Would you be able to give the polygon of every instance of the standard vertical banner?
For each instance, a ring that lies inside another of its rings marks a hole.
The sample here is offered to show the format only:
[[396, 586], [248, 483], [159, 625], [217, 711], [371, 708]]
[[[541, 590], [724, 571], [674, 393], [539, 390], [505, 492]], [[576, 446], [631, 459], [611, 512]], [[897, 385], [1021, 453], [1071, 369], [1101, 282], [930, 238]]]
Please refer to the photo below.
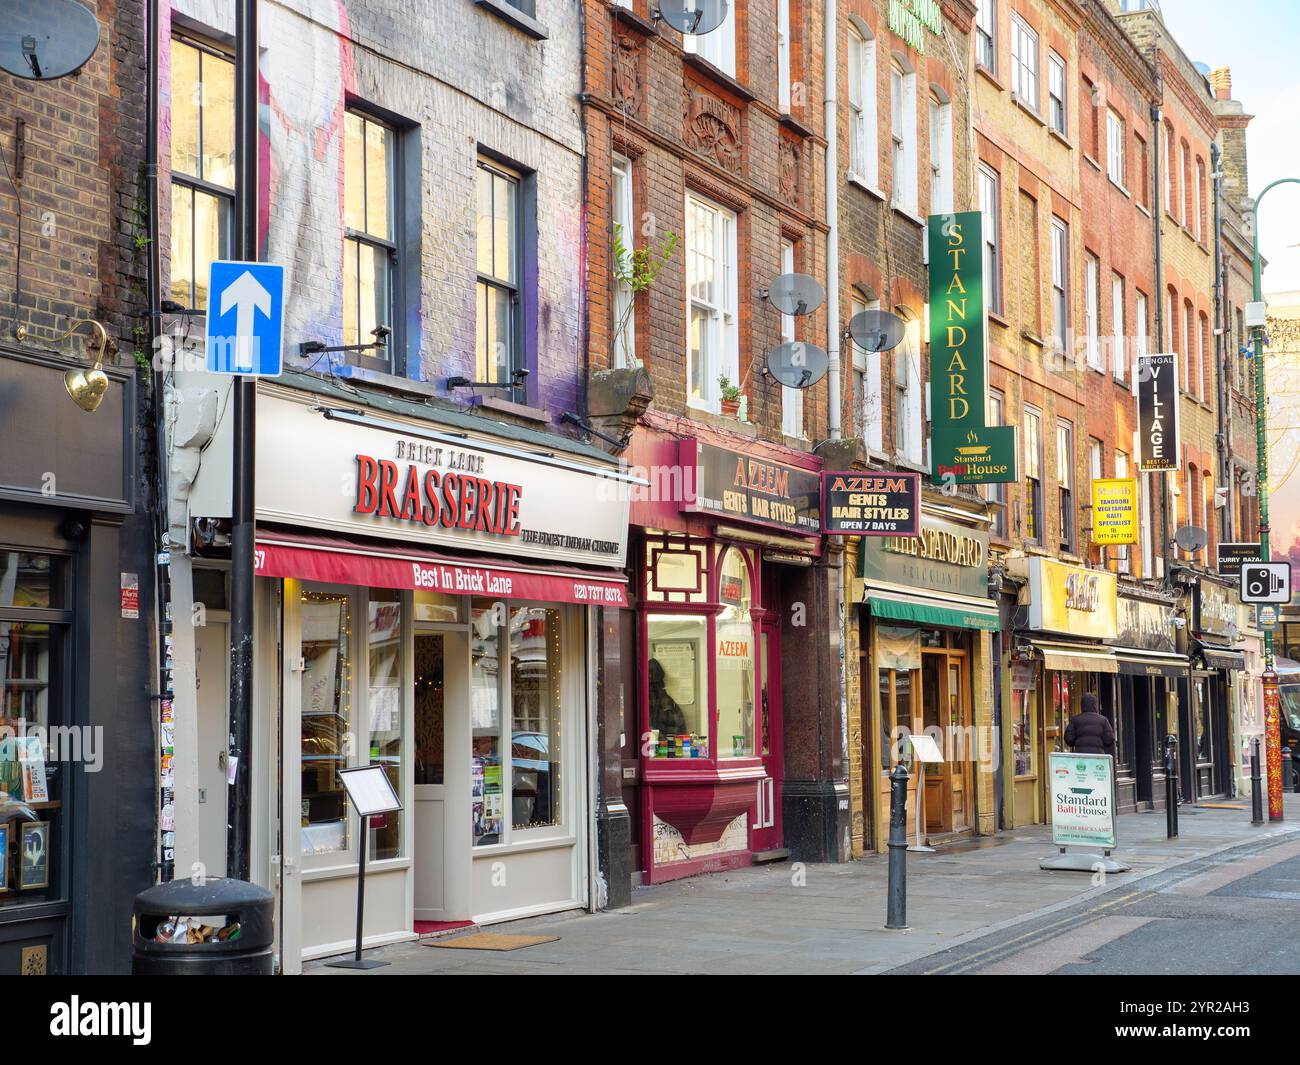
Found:
[[1138, 361], [1136, 381], [1139, 446], [1139, 469], [1143, 472], [1158, 472], [1181, 469], [1177, 355], [1173, 353], [1154, 353], [1141, 356]]
[[983, 284], [982, 219], [979, 211], [929, 216], [928, 220], [930, 337], [930, 382], [932, 479], [940, 482], [991, 483], [1016, 481], [1014, 427], [986, 427], [987, 389]]

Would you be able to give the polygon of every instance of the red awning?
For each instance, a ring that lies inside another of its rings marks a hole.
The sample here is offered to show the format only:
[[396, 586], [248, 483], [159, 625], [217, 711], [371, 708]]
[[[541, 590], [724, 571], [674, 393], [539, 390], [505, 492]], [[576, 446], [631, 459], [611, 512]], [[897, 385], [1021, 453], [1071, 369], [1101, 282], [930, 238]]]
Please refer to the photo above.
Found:
[[259, 529], [256, 536], [255, 571], [258, 576], [288, 578], [329, 583], [578, 604], [626, 606], [626, 577], [621, 571], [529, 563], [520, 560], [446, 555], [398, 544], [389, 545], [347, 538]]

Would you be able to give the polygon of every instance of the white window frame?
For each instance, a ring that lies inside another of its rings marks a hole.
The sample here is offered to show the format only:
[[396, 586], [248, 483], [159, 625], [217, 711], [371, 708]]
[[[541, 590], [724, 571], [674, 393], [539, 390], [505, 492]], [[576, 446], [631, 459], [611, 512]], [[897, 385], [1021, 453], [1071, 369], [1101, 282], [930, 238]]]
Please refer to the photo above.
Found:
[[901, 56], [895, 55], [891, 58], [890, 77], [890, 123], [892, 147], [891, 190], [891, 205], [914, 215], [918, 212], [916, 73]]
[[1085, 339], [1088, 364], [1093, 370], [1104, 371], [1099, 338], [1099, 283], [1100, 263], [1096, 256], [1088, 253], [1085, 258]]
[[[612, 222], [622, 227], [622, 239], [625, 250], [630, 256], [634, 247], [633, 169], [631, 159], [620, 154], [615, 154], [612, 167], [611, 188], [611, 206]], [[628, 314], [626, 332], [615, 339], [614, 366], [620, 368], [637, 365], [635, 296], [629, 284], [616, 282], [614, 286], [614, 324], [622, 320], [624, 313]], [[614, 251], [611, 244], [611, 258]]]
[[1203, 162], [1198, 158], [1195, 164], [1195, 179], [1193, 189], [1193, 221], [1195, 235], [1198, 241], [1203, 240], [1202, 211], [1203, 207], [1202, 196], [1202, 188], [1204, 180], [1205, 167]]
[[995, 74], [997, 70], [998, 48], [997, 25], [997, 0], [977, 0], [976, 31], [976, 62]]
[[1049, 48], [1048, 55], [1049, 83], [1049, 105], [1048, 122], [1052, 129], [1064, 136], [1068, 135], [1067, 65], [1065, 59]]
[[1062, 352], [1068, 350], [1070, 326], [1069, 307], [1069, 224], [1054, 215], [1051, 220], [1052, 298], [1052, 324], [1053, 332]]
[[[882, 386], [882, 353], [868, 352], [851, 340], [856, 414], [856, 431], [863, 441], [866, 448], [878, 454], [884, 454], [883, 428], [884, 424], [884, 400]], [[879, 309], [879, 300], [867, 301], [855, 295], [851, 301], [852, 314]]]
[[984, 247], [984, 282], [987, 310], [996, 313], [1002, 313], [1002, 267], [1000, 250], [1000, 174], [983, 164], [979, 165], [979, 208], [981, 212]]
[[1112, 273], [1112, 372], [1116, 381], [1127, 384], [1127, 342], [1125, 324], [1124, 278], [1120, 275]]
[[[1207, 395], [1205, 365], [1205, 341], [1206, 325], [1204, 316], [1193, 311], [1193, 318], [1196, 337], [1197, 399], [1205, 403]], [[1189, 353], [1192, 348], [1189, 343]]]
[[874, 37], [854, 20], [849, 27], [848, 49], [849, 163], [850, 174], [874, 189], [879, 183], [878, 115], [877, 110], [877, 43]]
[[1148, 335], [1149, 329], [1149, 301], [1147, 295], [1138, 290], [1135, 296], [1135, 324], [1134, 367], [1138, 366], [1138, 361], [1148, 353], [1149, 347]]
[[[733, 384], [738, 384], [737, 245], [737, 218], [734, 212], [693, 192], [686, 192], [686, 268], [685, 275], [687, 396], [689, 405], [716, 413], [722, 411], [718, 378], [725, 374]], [[694, 380], [690, 349], [693, 312], [696, 308], [705, 315], [707, 344], [703, 355], [702, 380]], [[715, 266], [713, 300], [692, 295], [697, 254], [709, 254]], [[709, 249], [697, 248], [695, 241], [701, 237], [695, 222], [701, 212], [714, 218]]]
[[[787, 436], [801, 438], [805, 436], [804, 416], [805, 408], [805, 390], [788, 386], [783, 384], [781, 388], [782, 400], [782, 432]], [[787, 238], [781, 238], [781, 273], [786, 274], [795, 272], [795, 243]], [[781, 342], [786, 343], [796, 340], [796, 320], [794, 315], [781, 313]]]
[[736, 74], [736, 4], [728, 4], [726, 14], [722, 23], [714, 30], [705, 34], [683, 35], [683, 51], [689, 54], [694, 54], [710, 63], [729, 76], [734, 78]]
[[894, 369], [894, 389], [895, 449], [897, 454], [909, 462], [920, 466], [924, 461], [924, 432], [922, 402], [922, 385], [919, 361], [920, 349], [920, 319], [908, 316], [902, 308], [896, 308], [895, 312], [905, 319], [905, 330], [903, 339], [895, 350]]
[[945, 214], [953, 211], [953, 160], [952, 107], [950, 102], [944, 98], [935, 89], [928, 100], [929, 121], [930, 187], [930, 214]]
[[[1129, 575], [1132, 569], [1131, 560], [1131, 544], [1116, 545], [1116, 569], [1119, 574]], [[1114, 477], [1119, 478], [1130, 478], [1129, 455], [1116, 448], [1114, 456]]]
[[1127, 191], [1126, 180], [1126, 160], [1125, 156], [1126, 140], [1126, 128], [1124, 120], [1112, 110], [1107, 109], [1107, 173], [1110, 180], [1120, 188]]
[[777, 68], [778, 90], [778, 111], [785, 115], [791, 113], [792, 89], [791, 56], [791, 23], [790, 0], [777, 0]]
[[1011, 88], [1014, 95], [1035, 113], [1039, 113], [1039, 38], [1037, 32], [1014, 13], [1011, 18], [1012, 70]]
[[1056, 455], [1057, 505], [1059, 526], [1057, 540], [1061, 550], [1073, 553], [1077, 550], [1078, 504], [1074, 489], [1073, 445], [1074, 435], [1074, 425], [1065, 419], [1058, 419], [1056, 430]]

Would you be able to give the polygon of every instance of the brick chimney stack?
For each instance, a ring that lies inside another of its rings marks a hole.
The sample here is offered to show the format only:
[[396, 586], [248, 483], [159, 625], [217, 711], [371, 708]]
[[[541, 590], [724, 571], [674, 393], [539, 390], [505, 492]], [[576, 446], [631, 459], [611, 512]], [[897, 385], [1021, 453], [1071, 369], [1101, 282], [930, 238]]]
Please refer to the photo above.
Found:
[[1216, 99], [1227, 100], [1232, 98], [1232, 82], [1230, 66], [1223, 66], [1213, 70], [1210, 75], [1210, 82]]

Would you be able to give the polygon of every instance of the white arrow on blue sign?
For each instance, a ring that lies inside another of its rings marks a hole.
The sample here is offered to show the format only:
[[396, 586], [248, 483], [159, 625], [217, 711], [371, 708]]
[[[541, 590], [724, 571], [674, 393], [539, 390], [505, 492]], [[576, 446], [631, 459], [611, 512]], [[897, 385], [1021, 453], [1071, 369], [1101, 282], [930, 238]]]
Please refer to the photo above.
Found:
[[206, 360], [208, 372], [239, 376], [277, 376], [282, 372], [283, 292], [284, 266], [277, 264], [235, 261], [213, 261], [209, 275]]

